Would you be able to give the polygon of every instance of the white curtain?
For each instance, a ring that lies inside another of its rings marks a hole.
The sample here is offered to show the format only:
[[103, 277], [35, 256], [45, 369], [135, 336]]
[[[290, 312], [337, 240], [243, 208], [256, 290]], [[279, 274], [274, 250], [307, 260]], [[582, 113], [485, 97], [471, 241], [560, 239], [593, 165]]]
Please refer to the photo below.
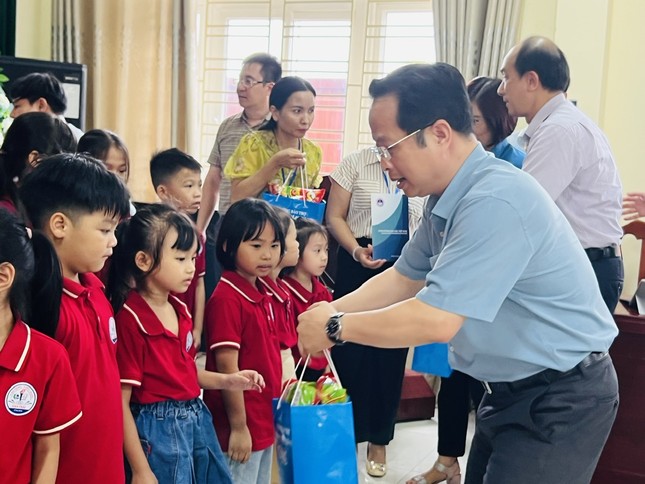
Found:
[[503, 56], [515, 44], [520, 6], [519, 0], [433, 0], [433, 11], [437, 60], [451, 64], [458, 68], [467, 81], [479, 75], [497, 77]]

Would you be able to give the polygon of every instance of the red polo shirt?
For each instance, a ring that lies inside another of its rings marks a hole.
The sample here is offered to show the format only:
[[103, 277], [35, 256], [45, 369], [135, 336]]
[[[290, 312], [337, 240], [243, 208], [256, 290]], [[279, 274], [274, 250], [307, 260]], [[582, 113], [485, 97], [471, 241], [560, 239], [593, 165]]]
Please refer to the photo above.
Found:
[[171, 293], [180, 300], [185, 303], [188, 308], [191, 318], [195, 318], [195, 306], [197, 286], [200, 278], [205, 276], [206, 269], [205, 246], [206, 241], [204, 236], [200, 234], [199, 250], [195, 260], [195, 274], [187, 290], [183, 293]]
[[59, 432], [72, 424], [82, 417], [81, 406], [67, 353], [60, 344], [48, 337], [30, 328], [21, 321], [17, 321], [9, 336], [0, 352], [0, 396], [5, 404], [0, 411], [0, 426], [3, 436], [0, 440], [0, 467], [2, 475], [0, 480], [17, 484], [24, 484], [31, 482], [32, 460], [32, 438], [34, 434], [45, 435]]
[[89, 483], [98, 484], [112, 484], [124, 481], [122, 399], [116, 353], [117, 332], [112, 309], [103, 292], [103, 285], [97, 277], [89, 273], [80, 275], [81, 284], [65, 278], [58, 326], [55, 337], [67, 350], [77, 386], [83, 411], [83, 418], [76, 424], [61, 432], [61, 449], [57, 482], [61, 484]]
[[259, 286], [264, 293], [270, 296], [275, 318], [277, 331], [281, 349], [286, 349], [291, 348], [297, 345], [298, 339], [294, 318], [293, 304], [289, 290], [280, 278], [274, 280], [269, 277], [258, 278]]
[[[238, 366], [240, 370], [253, 369], [259, 372], [265, 379], [266, 387], [263, 392], [245, 391], [244, 396], [247, 423], [252, 439], [252, 451], [259, 451], [270, 447], [274, 441], [272, 398], [279, 396], [281, 385], [281, 364], [280, 348], [271, 305], [269, 298], [235, 272], [225, 270], [206, 307], [205, 324], [208, 346], [206, 370], [217, 371], [215, 356], [218, 348], [233, 348], [238, 350]], [[221, 390], [205, 390], [204, 399], [213, 416], [214, 424], [223, 452], [228, 450], [230, 427], [222, 399]]]
[[[307, 310], [313, 303], [324, 301], [331, 302], [333, 298], [328, 288], [320, 282], [317, 277], [312, 277], [312, 291], [309, 291], [305, 288], [295, 279], [286, 275], [283, 280], [285, 285], [289, 288], [294, 304], [294, 316], [296, 327], [298, 323], [297, 319], [299, 315]], [[325, 357], [311, 357], [308, 367], [317, 370], [324, 370], [327, 366], [327, 361]], [[292, 350], [296, 363], [301, 357], [296, 345]]]
[[147, 404], [168, 400], [183, 401], [191, 400], [201, 395], [197, 377], [197, 370], [194, 360], [194, 349], [192, 331], [192, 321], [186, 305], [173, 296], [168, 297], [178, 317], [178, 336], [167, 330], [146, 301], [137, 292], [132, 291], [116, 317], [119, 341], [117, 355], [122, 384], [132, 385], [132, 403]]

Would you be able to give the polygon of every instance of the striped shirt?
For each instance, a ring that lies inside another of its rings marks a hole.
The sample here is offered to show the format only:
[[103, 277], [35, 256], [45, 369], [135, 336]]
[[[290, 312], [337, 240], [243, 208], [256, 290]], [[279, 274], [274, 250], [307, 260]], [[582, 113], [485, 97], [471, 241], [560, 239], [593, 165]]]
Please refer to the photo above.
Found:
[[257, 130], [265, 124], [269, 118], [267, 118], [257, 126], [250, 126], [246, 117], [242, 111], [228, 118], [223, 121], [218, 130], [215, 143], [208, 158], [208, 163], [220, 168], [222, 175], [219, 196], [220, 194], [218, 212], [223, 215], [227, 210], [231, 203], [231, 181], [224, 174], [224, 169], [230, 157], [237, 147], [242, 137], [248, 133]]
[[[379, 161], [369, 148], [347, 155], [331, 174], [331, 178], [341, 187], [352, 194], [347, 215], [347, 223], [354, 236], [358, 238], [364, 237], [372, 238], [371, 195], [395, 190], [395, 185], [382, 170]], [[416, 230], [420, 222], [426, 197], [416, 197], [408, 199], [410, 235]]]

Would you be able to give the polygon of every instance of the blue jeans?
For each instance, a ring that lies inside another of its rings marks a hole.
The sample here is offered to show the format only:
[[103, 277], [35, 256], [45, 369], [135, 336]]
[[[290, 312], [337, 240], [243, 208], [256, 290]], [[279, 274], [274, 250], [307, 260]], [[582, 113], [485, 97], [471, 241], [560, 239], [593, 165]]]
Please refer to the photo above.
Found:
[[228, 460], [235, 484], [270, 484], [271, 480], [271, 470], [273, 454], [273, 445], [266, 449], [259, 451], [252, 452], [249, 461], [243, 464], [230, 459]]
[[[143, 405], [131, 404], [131, 408], [135, 421], [141, 443], [150, 466], [160, 484], [209, 484], [232, 483], [232, 477], [214, 431], [211, 414], [200, 398], [187, 401], [166, 401]], [[132, 477], [128, 469], [128, 483]]]

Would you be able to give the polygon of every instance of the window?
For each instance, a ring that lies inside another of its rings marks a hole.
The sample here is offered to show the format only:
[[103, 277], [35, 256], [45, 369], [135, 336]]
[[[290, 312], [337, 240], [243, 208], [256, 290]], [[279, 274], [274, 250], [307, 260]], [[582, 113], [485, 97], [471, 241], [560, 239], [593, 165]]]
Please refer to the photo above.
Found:
[[367, 120], [370, 103], [368, 88], [372, 79], [381, 77], [402, 65], [412, 62], [433, 62], [435, 58], [433, 23], [430, 1], [389, 1], [367, 0], [325, 1], [301, 0], [237, 0], [226, 3], [219, 0], [205, 0], [204, 30], [204, 52], [200, 79], [202, 88], [201, 157], [206, 160], [210, 152], [220, 123], [227, 117], [240, 111], [235, 90], [242, 60], [251, 53], [265, 51], [281, 59], [284, 75], [296, 75], [307, 79], [317, 91], [315, 120], [306, 137], [320, 144], [323, 151], [323, 173], [328, 174], [344, 155], [373, 144]]

